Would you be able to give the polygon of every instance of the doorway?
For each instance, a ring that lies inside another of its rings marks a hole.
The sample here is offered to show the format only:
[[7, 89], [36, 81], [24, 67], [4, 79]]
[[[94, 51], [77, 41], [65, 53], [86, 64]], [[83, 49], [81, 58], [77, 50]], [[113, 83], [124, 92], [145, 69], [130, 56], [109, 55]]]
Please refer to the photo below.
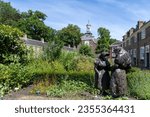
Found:
[[146, 64], [147, 62], [146, 67], [149, 68], [149, 61], [150, 63], [149, 57], [149, 53], [146, 53]]

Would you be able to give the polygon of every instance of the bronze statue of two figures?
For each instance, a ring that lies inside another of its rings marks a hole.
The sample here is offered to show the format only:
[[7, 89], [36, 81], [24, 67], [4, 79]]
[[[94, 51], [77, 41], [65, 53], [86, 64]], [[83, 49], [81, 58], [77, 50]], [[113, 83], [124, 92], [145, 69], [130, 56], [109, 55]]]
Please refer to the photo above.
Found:
[[128, 52], [126, 52], [122, 47], [118, 47], [114, 49], [115, 56], [114, 61], [114, 65], [111, 66], [108, 60], [108, 58], [109, 54], [105, 52], [101, 52], [99, 56], [96, 60], [94, 64], [95, 76], [95, 87], [99, 89], [100, 89], [100, 91], [101, 95], [105, 95], [104, 96], [109, 94], [110, 91], [113, 97], [125, 96], [127, 93], [127, 87], [126, 70], [128, 70], [131, 66], [131, 59]]

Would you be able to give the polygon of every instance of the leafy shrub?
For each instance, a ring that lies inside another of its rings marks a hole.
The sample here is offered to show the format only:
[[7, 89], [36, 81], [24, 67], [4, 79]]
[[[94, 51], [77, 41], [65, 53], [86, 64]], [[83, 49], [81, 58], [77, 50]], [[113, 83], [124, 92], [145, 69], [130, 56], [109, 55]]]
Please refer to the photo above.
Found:
[[33, 74], [47, 74], [55, 71], [56, 72], [61, 72], [65, 71], [64, 67], [60, 62], [56, 61], [50, 62], [49, 64], [49, 61], [44, 61], [41, 59], [37, 59], [31, 62], [26, 66], [30, 69], [32, 69], [29, 71]]
[[8, 66], [1, 64], [0, 65], [0, 81], [1, 81], [10, 77], [10, 70]]
[[65, 72], [60, 72], [54, 71], [56, 72], [42, 73], [38, 73], [33, 77], [36, 77], [35, 81], [36, 79], [39, 83], [41, 79], [42, 81], [43, 79], [48, 78], [50, 82], [53, 81], [57, 84], [57, 83], [59, 84], [62, 80], [66, 79], [69, 80], [80, 81], [84, 82], [89, 85], [91, 86], [93, 85], [94, 77], [93, 79], [94, 74], [91, 72], [77, 72], [73, 71], [69, 72], [63, 71]]
[[140, 68], [135, 67], [131, 67], [130, 70], [129, 68], [127, 72], [129, 73], [136, 72], [140, 72], [141, 71]]
[[6, 79], [8, 79], [10, 78], [10, 73], [11, 75], [10, 71], [11, 72], [9, 67], [5, 65], [1, 64], [0, 65], [0, 98], [2, 98], [6, 92], [8, 92], [10, 88], [9, 89], [9, 85], [6, 81], [5, 83]]
[[22, 65], [18, 63], [19, 64], [12, 64], [14, 63], [11, 64], [8, 66], [0, 64], [0, 95], [2, 95], [2, 96], [8, 92], [10, 90], [15, 88], [16, 87], [20, 88], [23, 87], [28, 86], [32, 81], [32, 74], [29, 73], [30, 69], [29, 69], [25, 66]]
[[[93, 63], [92, 62], [93, 60], [87, 57], [76, 57], [72, 52], [72, 56], [75, 58], [71, 59], [75, 66], [73, 71], [69, 69], [67, 72], [62, 62], [58, 61], [48, 62], [50, 61], [44, 61], [41, 59], [37, 59], [27, 64], [21, 65], [23, 64], [17, 63], [11, 63], [10, 65], [6, 65], [0, 64], [0, 85], [4, 88], [0, 88], [1, 94], [5, 94], [6, 93], [10, 90], [15, 88], [16, 87], [20, 88], [25, 87], [29, 85], [34, 82], [34, 81], [38, 83], [37, 87], [41, 87], [37, 89], [40, 89], [42, 93], [43, 92], [50, 86], [56, 85], [58, 84], [59, 85], [63, 80], [68, 79], [66, 80], [71, 80], [74, 82], [82, 82], [89, 86], [93, 86], [93, 66], [92, 68]], [[82, 63], [84, 67], [81, 69], [79, 69], [78, 63], [80, 66], [80, 63]], [[49, 84], [45, 84], [45, 81], [43, 81], [43, 83], [40, 81], [47, 79]], [[72, 57], [68, 57], [68, 58], [72, 58]], [[87, 67], [87, 68], [85, 67], [86, 65]], [[45, 87], [45, 88], [42, 87], [46, 86]]]
[[89, 89], [91, 88], [85, 83], [80, 81], [66, 80], [62, 80], [62, 81], [59, 85], [55, 85], [51, 87], [47, 90], [47, 95], [50, 96], [62, 97], [62, 96], [70, 94], [74, 95], [74, 94], [83, 92], [88, 90]]
[[69, 71], [70, 70], [75, 70], [76, 65], [74, 64], [76, 64], [74, 60], [75, 57], [78, 56], [76, 52], [71, 52], [63, 51], [61, 54], [60, 58], [59, 59], [60, 63], [62, 63], [65, 69], [65, 70]]
[[44, 58], [49, 61], [49, 62], [54, 61], [60, 57], [62, 48], [63, 48], [63, 44], [61, 40], [56, 37], [55, 38], [50, 40], [48, 43], [47, 47], [45, 49], [44, 54]]
[[32, 75], [29, 71], [31, 70], [25, 66], [24, 66], [20, 64], [10, 64], [10, 66], [9, 66], [11, 70], [11, 77], [5, 82], [7, 82], [11, 85], [9, 86], [13, 88], [15, 87], [19, 87], [19, 88], [27, 86], [30, 84], [32, 79]]
[[[0, 53], [0, 59], [1, 63], [7, 63], [14, 62], [12, 58], [13, 58], [12, 56], [16, 57], [17, 55], [19, 58], [19, 62], [21, 62], [25, 59], [24, 57], [26, 56], [24, 56], [26, 53], [26, 47], [22, 40], [20, 38], [23, 34], [19, 29], [10, 27], [11, 26], [1, 25], [0, 26], [0, 44], [1, 46], [0, 51], [1, 55]], [[7, 62], [6, 60], [7, 57]]]
[[75, 68], [76, 71], [82, 71], [89, 72], [93, 72], [94, 66], [94, 59], [84, 56], [78, 56], [74, 58], [73, 61]]
[[50, 80], [46, 77], [44, 79], [42, 76], [42, 80], [41, 78], [38, 82], [38, 80], [34, 81], [33, 85], [34, 83], [34, 88], [29, 92], [32, 94], [34, 94], [38, 91], [40, 91], [40, 94], [45, 94], [47, 89], [53, 85], [50, 84], [52, 84]]
[[78, 92], [87, 90], [87, 91], [92, 93], [94, 92], [93, 83], [94, 79], [93, 78], [93, 73], [87, 72], [75, 72], [71, 71], [73, 72], [64, 72], [60, 73], [60, 72], [45, 74], [38, 74], [36, 77], [34, 84], [34, 89], [30, 92], [35, 93], [35, 91], [39, 90], [42, 94], [47, 92], [47, 95], [56, 96], [60, 97], [70, 92]]
[[60, 63], [62, 63], [66, 71], [86, 71], [90, 72], [88, 71], [92, 72], [93, 70], [94, 64], [94, 60], [93, 58], [81, 55], [77, 54], [79, 53], [73, 52], [62, 52], [62, 53], [59, 59]]
[[9, 84], [5, 83], [0, 83], [0, 99], [4, 97], [3, 96], [10, 90]]
[[82, 45], [81, 45], [79, 49], [79, 53], [86, 56], [90, 56], [93, 57], [94, 55], [92, 52], [92, 50], [90, 46], [84, 44]]
[[150, 75], [149, 71], [144, 70], [140, 71], [142, 70], [135, 68], [131, 70], [127, 75], [128, 81], [128, 85], [130, 93], [130, 95], [134, 96], [139, 99], [150, 99]]

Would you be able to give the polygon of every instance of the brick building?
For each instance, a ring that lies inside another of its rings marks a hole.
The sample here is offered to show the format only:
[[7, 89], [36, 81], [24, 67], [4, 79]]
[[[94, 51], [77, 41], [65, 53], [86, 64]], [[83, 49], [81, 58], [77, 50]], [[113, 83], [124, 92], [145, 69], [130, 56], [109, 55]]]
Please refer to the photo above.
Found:
[[136, 27], [137, 28], [130, 28], [129, 32], [128, 30], [127, 32], [123, 37], [123, 42], [122, 44], [124, 49], [130, 53], [132, 60], [132, 65], [135, 66], [143, 68], [150, 68], [150, 21], [146, 22], [142, 21], [138, 21]]
[[[36, 59], [37, 58], [41, 55], [43, 54], [45, 48], [47, 47], [48, 43], [49, 42], [44, 42], [44, 39], [41, 39], [41, 41], [39, 40], [31, 39], [27, 38], [27, 35], [23, 35], [25, 36], [20, 38], [24, 41], [25, 45], [26, 43], [27, 48], [33, 50], [33, 55]], [[64, 46], [62, 49], [69, 52], [70, 51], [74, 51], [77, 49], [70, 47]]]
[[[94, 39], [96, 38], [92, 35], [91, 30], [91, 26], [88, 21], [88, 24], [86, 26], [86, 33], [82, 36], [81, 37], [81, 44], [85, 44], [91, 47], [91, 48], [94, 53], [97, 45], [97, 39]], [[79, 46], [80, 48], [80, 45]]]

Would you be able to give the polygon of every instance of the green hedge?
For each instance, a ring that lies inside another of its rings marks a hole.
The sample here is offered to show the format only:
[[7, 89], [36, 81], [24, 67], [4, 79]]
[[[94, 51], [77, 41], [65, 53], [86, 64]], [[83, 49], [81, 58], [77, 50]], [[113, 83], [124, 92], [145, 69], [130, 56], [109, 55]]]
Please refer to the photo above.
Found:
[[131, 96], [133, 96], [137, 98], [138, 99], [150, 99], [150, 71], [148, 70], [142, 70], [135, 68], [133, 69], [127, 74], [128, 86], [129, 91]]
[[[56, 84], [61, 83], [63, 79], [68, 80], [80, 81], [85, 83], [90, 86], [92, 86], [93, 78], [93, 73], [89, 72], [79, 72], [71, 71], [73, 72], [65, 71], [61, 65], [58, 65], [56, 64], [55, 63], [57, 69], [57, 66], [60, 68], [55, 70], [50, 68], [53, 68], [50, 66], [46, 66], [48, 67], [43, 68], [43, 65], [37, 67], [40, 67], [36, 69], [33, 68], [37, 66], [33, 66], [31, 67], [30, 65], [24, 66], [20, 64], [11, 64], [8, 66], [7, 66], [0, 64], [0, 96], [2, 96], [10, 90], [12, 89], [12, 90], [16, 87], [20, 88], [25, 87], [33, 83], [34, 82], [39, 82], [44, 79], [48, 79], [51, 82]], [[49, 65], [46, 63], [45, 63], [45, 64]]]
[[68, 95], [70, 98], [70, 95], [79, 95], [83, 92], [86, 92], [94, 94], [98, 91], [94, 88], [93, 82], [94, 80], [93, 74], [94, 75], [93, 73], [81, 72], [52, 72], [48, 74], [37, 74], [34, 76], [35, 80], [33, 84], [34, 87], [33, 88], [30, 92], [30, 93], [34, 94], [38, 91], [40, 91], [41, 94], [47, 94], [47, 96], [61, 97], [66, 96]]
[[38, 73], [34, 75], [34, 80], [40, 82], [40, 80], [42, 80], [46, 78], [47, 78], [51, 81], [55, 83], [59, 83], [64, 79], [69, 80], [80, 81], [86, 83], [88, 85], [92, 86], [94, 81], [94, 73], [90, 72], [52, 72], [50, 73]]

